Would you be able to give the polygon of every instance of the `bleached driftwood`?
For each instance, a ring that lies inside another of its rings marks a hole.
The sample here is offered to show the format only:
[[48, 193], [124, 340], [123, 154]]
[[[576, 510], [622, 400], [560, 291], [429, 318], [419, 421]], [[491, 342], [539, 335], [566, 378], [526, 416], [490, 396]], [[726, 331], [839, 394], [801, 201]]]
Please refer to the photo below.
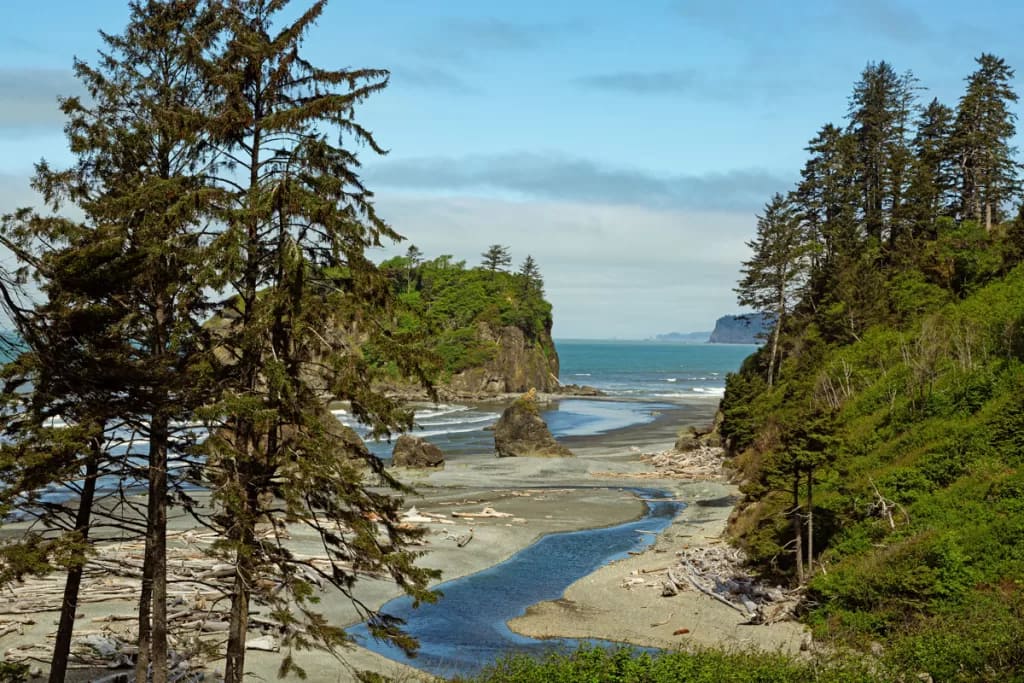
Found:
[[514, 516], [510, 513], [499, 512], [491, 507], [484, 507], [481, 512], [477, 513], [465, 512], [452, 512], [452, 517], [465, 518], [510, 518]]

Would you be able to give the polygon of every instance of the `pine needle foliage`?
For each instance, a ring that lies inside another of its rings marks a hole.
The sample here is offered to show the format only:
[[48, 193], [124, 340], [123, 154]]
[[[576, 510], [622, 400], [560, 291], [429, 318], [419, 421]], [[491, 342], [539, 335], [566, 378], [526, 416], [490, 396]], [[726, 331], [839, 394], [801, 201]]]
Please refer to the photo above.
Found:
[[[354, 119], [355, 107], [388, 84], [383, 70], [333, 70], [317, 67], [302, 58], [302, 42], [327, 3], [314, 2], [292, 22], [281, 20], [286, 1], [236, 0], [219, 3], [223, 48], [210, 63], [210, 81], [216, 88], [217, 106], [208, 126], [221, 164], [208, 180], [224, 194], [217, 215], [219, 231], [212, 244], [220, 265], [218, 286], [231, 303], [217, 343], [227, 359], [220, 381], [221, 395], [207, 412], [219, 421], [208, 444], [208, 473], [225, 538], [216, 549], [237, 566], [227, 649], [226, 681], [240, 681], [244, 670], [245, 638], [252, 598], [267, 602], [285, 626], [286, 647], [298, 649], [315, 646], [332, 650], [348, 641], [343, 632], [318, 616], [311, 571], [353, 600], [352, 585], [360, 572], [386, 573], [417, 600], [433, 600], [425, 585], [437, 574], [417, 567], [408, 546], [419, 534], [398, 524], [399, 498], [369, 488], [369, 475], [395, 491], [404, 490], [371, 455], [335, 438], [324, 417], [330, 400], [348, 400], [353, 414], [379, 436], [411, 428], [411, 413], [372, 388], [375, 367], [360, 355], [359, 344], [369, 342], [410, 376], [422, 376], [417, 363], [387, 328], [391, 295], [387, 283], [364, 252], [399, 235], [379, 217], [358, 175], [357, 146], [384, 153], [372, 135]], [[295, 558], [276, 535], [257, 537], [257, 524], [303, 523], [319, 534], [332, 567], [327, 572]], [[359, 605], [374, 634], [411, 650], [415, 643], [400, 633], [398, 621]], [[284, 590], [255, 593], [259, 576], [274, 574]], [[281, 674], [300, 668], [290, 655], [283, 660]]]

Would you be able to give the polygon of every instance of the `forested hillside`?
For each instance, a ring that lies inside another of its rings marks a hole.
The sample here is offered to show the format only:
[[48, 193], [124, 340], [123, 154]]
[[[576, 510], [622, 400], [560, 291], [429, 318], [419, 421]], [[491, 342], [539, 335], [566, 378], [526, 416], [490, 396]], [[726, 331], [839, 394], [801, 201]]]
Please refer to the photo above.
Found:
[[509, 272], [511, 259], [505, 246], [491, 245], [480, 266], [471, 267], [446, 255], [426, 260], [414, 245], [403, 255], [381, 263], [381, 271], [387, 277], [399, 303], [396, 319], [397, 334], [422, 341], [426, 346], [426, 356], [435, 358], [440, 382], [470, 391], [524, 391], [532, 387], [549, 391], [557, 385], [558, 359], [551, 336], [553, 310], [544, 297], [542, 276], [534, 259], [528, 255], [516, 272]]
[[1015, 149], [1014, 72], [1002, 59], [984, 54], [955, 107], [917, 100], [921, 88], [911, 73], [899, 74], [888, 63], [869, 64], [855, 85], [843, 125], [825, 124], [810, 142], [800, 182], [791, 192], [774, 196], [764, 208], [738, 290], [740, 302], [775, 316], [779, 322], [768, 342], [728, 379], [722, 426], [745, 497], [730, 525], [734, 537], [764, 572], [806, 588], [806, 617], [819, 638], [873, 652], [897, 672], [928, 672], [937, 680], [1020, 680], [1024, 664], [1024, 348], [1024, 216], [1018, 210], [1020, 183]]

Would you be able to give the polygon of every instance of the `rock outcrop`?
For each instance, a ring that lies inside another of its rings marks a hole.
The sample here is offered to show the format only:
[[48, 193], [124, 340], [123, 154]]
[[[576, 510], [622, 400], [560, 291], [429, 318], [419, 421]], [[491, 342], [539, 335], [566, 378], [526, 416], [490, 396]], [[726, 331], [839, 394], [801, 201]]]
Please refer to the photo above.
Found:
[[570, 450], [555, 440], [541, 416], [532, 391], [525, 396], [518, 399], [504, 411], [494, 428], [495, 449], [498, 457], [569, 457], [573, 455]]
[[709, 339], [709, 343], [743, 344], [754, 344], [761, 343], [767, 336], [771, 329], [773, 322], [772, 318], [760, 313], [753, 313], [744, 315], [727, 315], [718, 319]]
[[392, 455], [392, 466], [416, 468], [427, 468], [442, 467], [444, 463], [444, 453], [439, 447], [421, 438], [406, 434], [402, 434], [396, 441]]
[[581, 397], [600, 397], [608, 395], [599, 389], [588, 385], [568, 384], [558, 386], [557, 393], [565, 395]]
[[476, 335], [478, 340], [493, 347], [493, 356], [480, 367], [474, 367], [453, 375], [447, 385], [452, 391], [462, 394], [488, 394], [524, 392], [532, 388], [545, 392], [558, 392], [559, 360], [548, 331], [542, 333], [537, 341], [529, 340], [523, 330], [514, 326], [495, 328], [485, 322], [477, 326]]
[[713, 424], [704, 429], [691, 426], [680, 432], [674, 445], [674, 450], [683, 452], [707, 448], [719, 448], [723, 446], [719, 430], [720, 425], [723, 418], [721, 411], [717, 411], [715, 416]]

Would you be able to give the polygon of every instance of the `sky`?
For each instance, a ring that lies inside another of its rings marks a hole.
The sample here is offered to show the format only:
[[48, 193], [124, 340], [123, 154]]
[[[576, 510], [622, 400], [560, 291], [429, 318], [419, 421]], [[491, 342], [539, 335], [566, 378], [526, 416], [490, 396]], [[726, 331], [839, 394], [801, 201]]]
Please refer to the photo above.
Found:
[[[371, 2], [332, 0], [305, 43], [309, 60], [326, 67], [383, 68], [392, 71], [389, 87], [363, 104], [356, 117], [389, 152], [385, 157], [360, 149], [364, 180], [375, 193], [378, 211], [407, 241], [381, 250], [380, 258], [400, 253], [413, 243], [428, 257], [448, 254], [473, 266], [491, 243], [509, 246], [515, 267], [531, 254], [540, 267], [554, 312], [556, 338], [648, 338], [663, 332], [710, 330], [718, 316], [739, 311], [733, 290], [761, 209], [773, 193], [791, 189], [807, 156], [803, 148], [825, 122], [843, 124], [852, 88], [866, 64], [883, 60], [918, 77], [923, 101], [936, 97], [953, 107], [981, 52], [991, 52], [1024, 70], [1024, 4], [999, 0], [950, 1], [814, 0], [633, 0], [375, 0]], [[2, 0], [0, 31], [0, 213], [39, 202], [28, 186], [33, 164], [44, 158], [56, 167], [70, 163], [55, 97], [81, 92], [70, 71], [74, 58], [95, 62], [100, 30], [120, 33], [128, 16], [125, 0]]]

